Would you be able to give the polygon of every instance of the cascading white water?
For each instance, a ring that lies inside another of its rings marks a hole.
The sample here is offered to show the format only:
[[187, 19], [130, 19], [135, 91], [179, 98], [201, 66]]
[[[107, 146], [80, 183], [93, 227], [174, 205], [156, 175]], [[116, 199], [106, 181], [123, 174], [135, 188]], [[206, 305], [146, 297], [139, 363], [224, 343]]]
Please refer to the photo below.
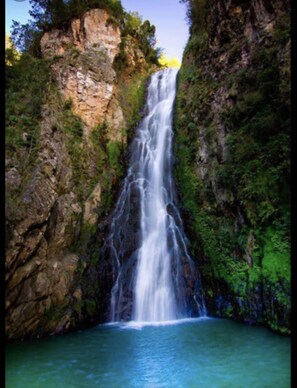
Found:
[[146, 107], [146, 115], [140, 124], [131, 147], [130, 165], [113, 216], [109, 234], [105, 246], [114, 263], [114, 283], [111, 294], [111, 321], [127, 320], [144, 321], [148, 322], [173, 320], [190, 316], [195, 309], [197, 315], [207, 315], [204, 304], [199, 282], [199, 275], [187, 251], [186, 240], [178, 210], [175, 204], [175, 193], [172, 175], [172, 117], [177, 73], [177, 69], [165, 69], [153, 75], [149, 83]]
[[[149, 184], [145, 186], [145, 181], [142, 182], [141, 199], [141, 224], [142, 244], [139, 250], [135, 289], [135, 302], [133, 315], [135, 321], [160, 321], [176, 319], [178, 314], [176, 297], [172, 277], [172, 270], [171, 255], [167, 239], [168, 229], [174, 230], [174, 222], [167, 212], [167, 206], [172, 200], [165, 183], [165, 165], [171, 158], [171, 145], [172, 131], [171, 127], [172, 115], [172, 108], [175, 96], [175, 82], [176, 70], [153, 75], [148, 92], [148, 109], [149, 113], [142, 123], [140, 129], [140, 141], [143, 145], [141, 154], [139, 171]], [[166, 172], [170, 174], [169, 165]]]

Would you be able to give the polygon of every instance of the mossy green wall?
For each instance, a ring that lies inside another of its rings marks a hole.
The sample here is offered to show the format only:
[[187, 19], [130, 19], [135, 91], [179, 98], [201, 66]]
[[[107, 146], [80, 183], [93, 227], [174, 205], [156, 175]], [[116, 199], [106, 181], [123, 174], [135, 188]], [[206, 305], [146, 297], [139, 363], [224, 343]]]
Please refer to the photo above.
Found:
[[[178, 76], [178, 86], [174, 120], [176, 165], [175, 171], [185, 226], [190, 242], [192, 255], [200, 268], [208, 309], [210, 315], [229, 317], [250, 323], [264, 324], [282, 333], [290, 332], [290, 118], [290, 97], [289, 11], [281, 11], [275, 21], [273, 30], [269, 33], [259, 30], [260, 41], [250, 43], [240, 33], [231, 39], [226, 39], [227, 34], [232, 35], [231, 28], [232, 23], [244, 31], [245, 15], [237, 22], [231, 3], [224, 15], [224, 41], [220, 25], [213, 24], [221, 16], [219, 12], [215, 13], [217, 2], [213, 1], [205, 11], [205, 25], [201, 28], [191, 28], [192, 33], [184, 54], [182, 66]], [[241, 51], [244, 47], [248, 55], [248, 64], [241, 62]], [[209, 45], [212, 39], [222, 40], [221, 46]], [[222, 63], [217, 62], [220, 55]]]

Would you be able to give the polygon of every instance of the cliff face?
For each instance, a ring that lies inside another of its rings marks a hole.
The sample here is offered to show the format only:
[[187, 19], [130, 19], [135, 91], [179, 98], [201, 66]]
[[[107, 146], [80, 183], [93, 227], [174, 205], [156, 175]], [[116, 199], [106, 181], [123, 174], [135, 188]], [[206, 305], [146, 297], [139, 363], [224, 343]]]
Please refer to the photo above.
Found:
[[210, 2], [198, 1], [189, 1], [189, 14], [192, 22], [190, 38], [184, 54], [182, 66], [179, 74], [175, 121], [176, 133], [176, 174], [188, 233], [192, 247], [192, 254], [196, 257], [202, 276], [207, 304], [211, 315], [230, 317], [250, 323], [263, 324], [284, 333], [290, 332], [290, 258], [289, 179], [290, 67], [290, 7], [288, 2], [256, 0], [245, 2], [230, 0], [214, 0]]
[[[6, 247], [6, 330], [8, 339], [13, 339], [62, 332], [99, 319], [100, 299], [108, 290], [102, 290], [98, 277], [99, 256], [90, 246], [93, 237], [99, 248], [105, 233], [106, 223], [119, 182], [123, 172], [124, 158], [129, 132], [139, 118], [136, 113], [140, 111], [144, 93], [144, 82], [153, 68], [146, 61], [134, 38], [126, 36], [131, 42], [128, 49], [124, 48], [120, 29], [104, 10], [94, 9], [89, 11], [79, 19], [74, 19], [66, 30], [55, 30], [45, 33], [41, 40], [43, 61], [49, 69], [49, 80], [40, 86], [45, 90], [46, 97], [41, 109], [42, 114], [39, 122], [34, 123], [34, 137], [28, 132], [19, 133], [20, 141], [7, 142], [6, 165]], [[121, 66], [121, 56], [125, 58], [125, 66]], [[127, 98], [127, 90], [131, 91]]]
[[[120, 29], [110, 21], [108, 13], [103, 10], [94, 9], [89, 11], [80, 19], [73, 20], [68, 31], [54, 30], [44, 34], [41, 40], [41, 49], [45, 58], [60, 57], [53, 66], [58, 83], [59, 90], [61, 90], [66, 100], [71, 99], [73, 112], [81, 118], [84, 124], [84, 130], [88, 133], [95, 125], [103, 123], [106, 118], [108, 124], [117, 128], [125, 125], [123, 114], [119, 106], [115, 107], [111, 104], [112, 99], [116, 100], [115, 95], [115, 82], [116, 72], [112, 67], [115, 57], [119, 52], [121, 37]], [[118, 116], [118, 120], [113, 124], [112, 115]], [[113, 137], [119, 137], [118, 129]]]

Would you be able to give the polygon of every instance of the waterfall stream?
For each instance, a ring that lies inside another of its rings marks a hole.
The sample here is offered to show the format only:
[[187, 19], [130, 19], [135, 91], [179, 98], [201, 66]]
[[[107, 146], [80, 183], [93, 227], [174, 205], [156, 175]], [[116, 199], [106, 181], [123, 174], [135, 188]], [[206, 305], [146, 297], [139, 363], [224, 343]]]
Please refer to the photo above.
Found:
[[176, 203], [176, 196], [172, 173], [172, 140], [173, 136], [172, 125], [173, 106], [176, 92], [176, 69], [165, 69], [152, 75], [148, 88], [145, 116], [138, 127], [130, 149], [130, 161], [127, 175], [124, 181], [112, 218], [109, 234], [103, 248], [104, 254], [108, 254], [113, 264], [113, 277], [114, 283], [111, 291], [110, 314], [111, 321], [130, 320], [145, 322], [150, 322], [174, 320], [191, 316], [202, 316], [206, 314], [200, 282], [199, 273], [187, 251], [187, 242], [183, 229], [182, 221]]

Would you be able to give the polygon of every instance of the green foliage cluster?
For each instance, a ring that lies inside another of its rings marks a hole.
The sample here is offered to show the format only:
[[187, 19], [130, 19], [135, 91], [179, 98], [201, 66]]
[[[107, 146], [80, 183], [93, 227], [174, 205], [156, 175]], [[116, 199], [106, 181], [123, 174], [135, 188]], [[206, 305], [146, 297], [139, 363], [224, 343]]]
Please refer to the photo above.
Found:
[[207, 49], [207, 39], [208, 35], [206, 31], [202, 31], [202, 32], [195, 34], [191, 35], [186, 46], [184, 51], [184, 55], [187, 55], [187, 53], [191, 53], [193, 55], [197, 54], [201, 55], [202, 51]]
[[158, 59], [161, 53], [160, 49], [155, 49], [156, 39], [155, 34], [156, 30], [155, 26], [150, 24], [149, 20], [142, 21], [141, 15], [137, 12], [125, 12], [123, 19], [122, 28], [122, 36], [123, 38], [129, 35], [135, 38], [139, 42], [139, 46], [145, 56], [148, 63], [158, 64]]
[[137, 74], [135, 74], [133, 78], [129, 80], [124, 79], [119, 81], [119, 87], [120, 91], [119, 100], [126, 122], [126, 128], [122, 130], [124, 130], [127, 135], [129, 141], [132, 134], [132, 130], [136, 127], [141, 118], [141, 111], [144, 104], [146, 87], [147, 74], [140, 72]]
[[[179, 91], [177, 97], [177, 109], [178, 111], [176, 115], [179, 127], [184, 129], [185, 135], [189, 137], [194, 144], [198, 145], [196, 141], [197, 137], [198, 123], [211, 127], [213, 116], [210, 106], [214, 92], [218, 86], [218, 82], [212, 78], [209, 74], [202, 73], [201, 68], [193, 61], [189, 61], [188, 63], [184, 63], [179, 72], [178, 77], [178, 84]], [[189, 43], [194, 39], [191, 36]]]
[[279, 281], [290, 283], [290, 237], [287, 233], [286, 227], [278, 225], [277, 229], [272, 226], [266, 229], [264, 235], [260, 237], [263, 241], [263, 249], [262, 272], [263, 276], [268, 279], [271, 283], [275, 283]]
[[120, 163], [122, 157], [123, 151], [123, 146], [121, 142], [117, 141], [108, 141], [106, 145], [108, 160], [110, 167], [116, 176], [122, 176], [124, 173], [123, 167], [122, 163]]
[[270, 48], [258, 48], [254, 53], [250, 67], [237, 78], [239, 97], [234, 106], [224, 113], [225, 124], [228, 130], [228, 144], [229, 152], [228, 157], [221, 170], [222, 178], [221, 183], [228, 187], [236, 188], [236, 195], [240, 203], [245, 210], [248, 219], [252, 225], [262, 226], [269, 225], [271, 221], [279, 217], [287, 217], [290, 200], [290, 106], [280, 93], [280, 86], [281, 80], [277, 57], [278, 51], [277, 46]]
[[[11, 66], [9, 65], [5, 67], [6, 75], [6, 86], [5, 90], [6, 94], [5, 116], [6, 122], [6, 144], [9, 149], [15, 150], [17, 146], [33, 147], [38, 143], [39, 129], [39, 123], [41, 116], [41, 106], [44, 100], [43, 89], [40, 85], [45, 85], [49, 79], [49, 63], [45, 61], [35, 58], [27, 54], [23, 56]], [[26, 131], [28, 140], [24, 140], [22, 135]]]
[[60, 110], [59, 121], [56, 125], [62, 133], [64, 133], [67, 150], [71, 160], [72, 179], [75, 190], [78, 197], [81, 202], [86, 199], [90, 192], [88, 166], [88, 155], [86, 154], [85, 141], [83, 135], [83, 124], [80, 118], [72, 112], [71, 108], [72, 104], [71, 100], [64, 102], [64, 105], [58, 90], [52, 90], [52, 97], [55, 95], [56, 100], [54, 104], [60, 105], [63, 109], [56, 108], [58, 113]]
[[41, 38], [44, 32], [38, 27], [34, 21], [30, 20], [25, 24], [22, 25], [20, 22], [13, 20], [11, 32], [11, 37], [15, 45], [20, 52], [25, 52], [35, 57], [41, 57], [40, 45], [39, 43]]
[[[22, 200], [22, 195], [34, 168], [39, 148], [40, 125], [41, 113], [41, 106], [44, 100], [43, 90], [45, 89], [40, 85], [45, 85], [49, 79], [49, 63], [26, 54], [18, 60], [12, 61], [6, 65], [5, 69], [6, 75], [6, 84], [5, 95], [6, 99], [5, 110], [5, 150], [7, 160], [11, 160], [13, 166], [17, 166], [17, 170], [21, 178], [21, 182], [19, 186], [12, 188], [6, 184], [6, 220], [13, 223], [21, 219], [25, 210]], [[22, 159], [22, 163], [17, 162]]]
[[208, 5], [206, 0], [182, 0], [178, 1], [181, 3], [185, 3], [187, 6], [187, 14], [188, 22], [190, 25], [190, 32], [193, 33], [201, 32], [205, 30], [206, 29], [207, 21], [206, 17], [207, 15], [207, 9]]

